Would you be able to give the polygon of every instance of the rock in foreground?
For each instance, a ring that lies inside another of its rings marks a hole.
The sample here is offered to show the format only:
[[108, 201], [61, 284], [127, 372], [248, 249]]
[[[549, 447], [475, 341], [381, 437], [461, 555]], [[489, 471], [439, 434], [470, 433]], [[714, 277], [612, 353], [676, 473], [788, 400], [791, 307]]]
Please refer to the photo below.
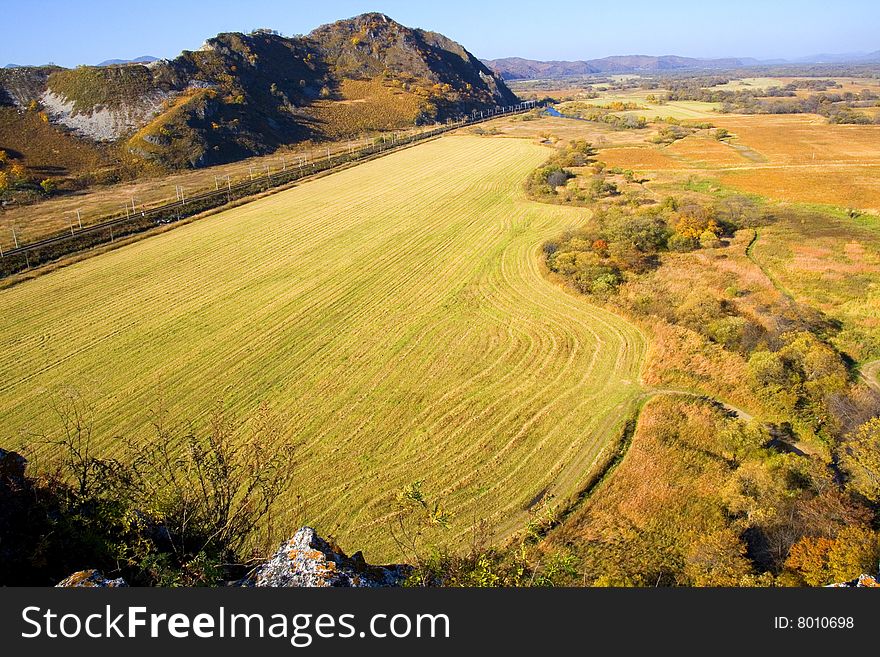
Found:
[[124, 579], [120, 578], [110, 580], [106, 579], [100, 571], [92, 569], [78, 572], [71, 575], [55, 586], [59, 588], [115, 588], [128, 586]]
[[831, 584], [830, 587], [853, 588], [860, 588], [864, 587], [875, 588], [880, 588], [880, 582], [877, 577], [865, 574], [863, 574], [858, 578], [848, 582]]
[[398, 587], [412, 570], [410, 566], [402, 565], [378, 566], [367, 564], [360, 552], [350, 557], [328, 543], [316, 534], [315, 530], [309, 527], [302, 527], [292, 539], [282, 544], [277, 552], [264, 564], [260, 566], [247, 578], [241, 582], [240, 586], [260, 587]]

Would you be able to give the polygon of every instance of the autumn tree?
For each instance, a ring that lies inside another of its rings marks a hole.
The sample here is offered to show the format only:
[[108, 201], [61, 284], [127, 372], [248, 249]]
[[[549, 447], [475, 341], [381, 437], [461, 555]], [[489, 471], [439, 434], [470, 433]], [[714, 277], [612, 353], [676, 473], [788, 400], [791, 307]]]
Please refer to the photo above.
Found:
[[875, 571], [880, 553], [880, 546], [877, 533], [866, 527], [856, 525], [843, 528], [833, 540], [823, 537], [805, 537], [793, 546], [785, 563], [786, 569], [795, 572], [805, 584], [812, 586], [820, 586], [836, 582], [845, 582], [856, 578], [861, 574]]
[[861, 426], [850, 439], [843, 443], [838, 450], [838, 455], [841, 467], [848, 475], [847, 487], [873, 502], [880, 502], [880, 418], [873, 418]]
[[27, 170], [22, 164], [18, 163], [14, 163], [10, 169], [9, 174], [13, 180], [18, 181], [25, 181], [27, 178]]

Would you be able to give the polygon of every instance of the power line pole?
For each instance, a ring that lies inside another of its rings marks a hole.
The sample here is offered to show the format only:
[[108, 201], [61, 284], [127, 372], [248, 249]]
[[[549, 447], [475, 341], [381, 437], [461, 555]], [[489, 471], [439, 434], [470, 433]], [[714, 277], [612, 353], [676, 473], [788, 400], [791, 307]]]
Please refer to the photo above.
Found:
[[76, 212], [80, 229], [82, 229], [82, 225], [80, 209], [77, 209]]

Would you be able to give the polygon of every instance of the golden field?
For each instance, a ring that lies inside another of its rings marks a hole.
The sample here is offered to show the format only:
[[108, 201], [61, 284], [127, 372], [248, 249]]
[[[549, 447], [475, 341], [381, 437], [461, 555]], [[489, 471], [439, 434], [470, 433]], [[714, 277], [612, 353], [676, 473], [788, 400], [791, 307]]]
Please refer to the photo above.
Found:
[[641, 393], [640, 374], [647, 343], [638, 328], [551, 283], [540, 272], [541, 242], [583, 219], [585, 211], [525, 201], [521, 181], [548, 156], [547, 149], [524, 140], [454, 136], [427, 143], [144, 240], [0, 291], [0, 336], [7, 355], [0, 364], [0, 421], [7, 446], [18, 449], [59, 428], [50, 406], [53, 394], [72, 385], [94, 403], [94, 436], [102, 457], [117, 453], [117, 435], [150, 437], [150, 417], [161, 396], [171, 421], [201, 429], [218, 399], [239, 418], [248, 418], [263, 402], [284, 418], [290, 434], [276, 448], [296, 450], [296, 488], [276, 501], [277, 521], [288, 528], [306, 521], [365, 550], [370, 560], [396, 556], [385, 523], [396, 490], [422, 479], [426, 490], [444, 498], [462, 532], [484, 516], [499, 534], [521, 528], [529, 505], [545, 493], [562, 498], [577, 491]]

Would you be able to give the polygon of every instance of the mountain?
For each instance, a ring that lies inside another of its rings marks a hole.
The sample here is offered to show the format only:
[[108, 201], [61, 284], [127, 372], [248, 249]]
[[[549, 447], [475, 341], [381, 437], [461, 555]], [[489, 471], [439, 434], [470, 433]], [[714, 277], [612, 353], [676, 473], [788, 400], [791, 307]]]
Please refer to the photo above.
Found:
[[540, 61], [514, 57], [482, 61], [482, 62], [505, 80], [544, 79], [597, 75], [639, 73], [658, 73], [674, 71], [705, 70], [722, 70], [761, 66], [789, 64], [796, 63], [811, 64], [880, 63], [880, 50], [872, 53], [821, 54], [789, 60], [783, 59], [760, 60], [753, 58], [719, 58], [715, 59], [693, 58], [670, 55], [658, 56], [631, 55], [627, 56], [613, 56], [597, 59], [573, 61]]
[[157, 61], [159, 58], [151, 56], [142, 56], [135, 59], [128, 60], [118, 59], [112, 59], [101, 62], [98, 66], [104, 66], [119, 65], [137, 63], [141, 63], [145, 64]]
[[790, 61], [796, 63], [836, 64], [856, 63], [854, 64], [873, 63], [880, 62], [880, 51], [870, 53], [825, 53], [812, 55], [795, 59]]
[[[463, 47], [440, 34], [403, 26], [383, 14], [371, 13], [316, 28], [310, 35], [287, 38], [271, 30], [219, 34], [195, 51], [185, 51], [173, 60], [67, 69], [51, 67], [0, 70], [0, 105], [41, 109], [51, 125], [64, 129], [71, 139], [102, 143], [130, 159], [167, 168], [199, 167], [271, 152], [279, 146], [307, 140], [344, 139], [379, 130], [393, 130], [518, 101], [503, 81]], [[15, 113], [3, 112], [3, 121], [14, 120]], [[16, 134], [12, 128], [2, 134]]]
[[668, 71], [727, 69], [759, 65], [758, 59], [746, 58], [702, 59], [676, 56], [672, 55], [660, 56], [631, 55], [627, 56], [615, 56], [583, 61], [538, 61], [519, 58], [507, 58], [483, 61], [487, 66], [506, 80], [552, 78], [592, 75], [636, 73], [654, 73]]

